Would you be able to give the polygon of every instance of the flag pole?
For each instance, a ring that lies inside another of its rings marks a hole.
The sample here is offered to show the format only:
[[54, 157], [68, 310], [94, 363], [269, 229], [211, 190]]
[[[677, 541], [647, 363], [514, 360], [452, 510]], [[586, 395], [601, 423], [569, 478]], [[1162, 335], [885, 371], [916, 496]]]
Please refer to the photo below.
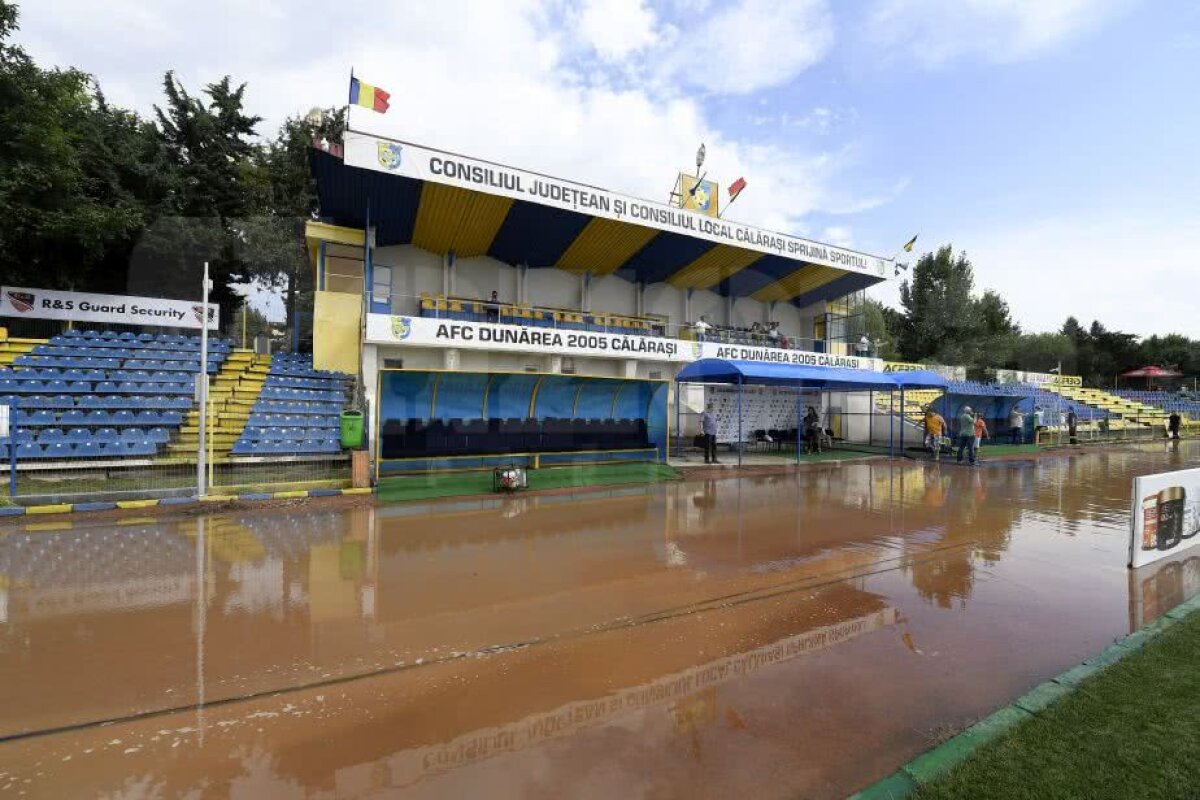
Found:
[[723, 218], [724, 214], [728, 209], [741, 195], [743, 191], [739, 191], [736, 195], [734, 195], [718, 214], [718, 218]]

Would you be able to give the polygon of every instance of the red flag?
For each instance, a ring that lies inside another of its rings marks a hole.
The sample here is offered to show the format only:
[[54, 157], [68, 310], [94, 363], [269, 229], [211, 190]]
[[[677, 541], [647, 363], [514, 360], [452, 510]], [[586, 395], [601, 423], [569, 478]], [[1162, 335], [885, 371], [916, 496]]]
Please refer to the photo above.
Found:
[[746, 181], [744, 177], [740, 177], [735, 182], [728, 187], [728, 191], [732, 200], [734, 198], [746, 187]]
[[379, 113], [386, 113], [390, 105], [390, 94], [382, 89], [376, 87], [373, 105], [373, 109]]

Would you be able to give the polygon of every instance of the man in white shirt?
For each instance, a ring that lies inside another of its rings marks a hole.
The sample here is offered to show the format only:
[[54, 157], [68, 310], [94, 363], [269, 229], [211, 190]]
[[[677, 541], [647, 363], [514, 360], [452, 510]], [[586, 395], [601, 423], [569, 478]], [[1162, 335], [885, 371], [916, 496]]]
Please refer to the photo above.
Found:
[[1015, 445], [1023, 444], [1023, 438], [1024, 416], [1018, 408], [1014, 407], [1009, 416], [1010, 442]]
[[706, 317], [702, 315], [698, 321], [693, 326], [697, 334], [697, 338], [701, 341], [705, 340], [707, 332], [711, 329], [711, 325], [707, 322]]

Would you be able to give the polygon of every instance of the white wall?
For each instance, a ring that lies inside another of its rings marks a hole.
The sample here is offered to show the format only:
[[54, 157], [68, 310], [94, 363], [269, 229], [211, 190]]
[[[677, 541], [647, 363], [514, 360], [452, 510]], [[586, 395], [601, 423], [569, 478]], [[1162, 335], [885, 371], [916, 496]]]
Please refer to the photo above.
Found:
[[421, 293], [440, 294], [443, 288], [442, 277], [441, 256], [408, 245], [376, 248], [373, 255], [374, 263], [378, 266], [388, 266], [392, 268], [392, 309], [394, 313], [411, 314], [418, 312], [417, 300]]
[[[815, 303], [801, 310], [785, 302], [777, 302], [774, 314], [769, 316], [766, 304], [743, 298], [736, 299], [732, 321], [726, 318], [727, 300], [715, 292], [703, 290], [693, 291], [691, 320], [684, 320], [685, 291], [663, 283], [645, 286], [645, 313], [665, 316], [669, 319], [671, 335], [676, 335], [678, 325], [694, 321], [705, 314], [712, 323], [748, 326], [754, 321], [765, 322], [770, 318], [778, 320], [785, 334], [810, 340], [814, 318], [824, 314], [824, 303]], [[407, 245], [376, 248], [374, 255], [375, 264], [392, 267], [393, 313], [418, 313], [416, 298], [422, 293], [440, 294], [443, 288], [441, 256]], [[486, 298], [494, 289], [505, 302], [517, 302], [517, 270], [488, 256], [458, 259], [453, 295]], [[531, 305], [561, 308], [579, 308], [581, 299], [581, 280], [578, 275], [552, 268], [530, 268], [527, 273], [527, 300]], [[592, 311], [632, 315], [636, 313], [637, 285], [614, 275], [593, 277], [591, 286]]]
[[456, 260], [455, 271], [454, 295], [460, 297], [488, 298], [492, 291], [497, 291], [502, 302], [517, 302], [517, 270], [490, 257], [482, 256]]
[[733, 309], [732, 318], [729, 324], [738, 327], [749, 328], [753, 322], [766, 323], [767, 304], [759, 302], [747, 297], [735, 299]]
[[678, 325], [686, 321], [683, 317], [685, 292], [666, 284], [659, 284], [646, 285], [644, 296], [644, 310], [646, 314], [667, 316], [669, 320], [668, 324], [671, 335], [675, 335]]
[[551, 268], [529, 269], [526, 275], [528, 303], [533, 306], [542, 306], [556, 308], [576, 309], [580, 307], [582, 282], [579, 275]]
[[706, 290], [693, 291], [691, 305], [691, 313], [692, 319], [687, 322], [695, 322], [702, 316], [706, 316], [708, 321], [713, 324], [728, 324], [726, 317], [726, 299], [717, 293]]
[[591, 283], [591, 307], [594, 311], [628, 315], [635, 315], [637, 310], [637, 285], [613, 275], [594, 276]]

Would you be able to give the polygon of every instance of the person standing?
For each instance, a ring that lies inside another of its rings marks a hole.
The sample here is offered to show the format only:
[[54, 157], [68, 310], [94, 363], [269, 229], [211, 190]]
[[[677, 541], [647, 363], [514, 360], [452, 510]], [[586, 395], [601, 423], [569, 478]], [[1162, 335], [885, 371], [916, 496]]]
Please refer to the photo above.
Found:
[[806, 448], [806, 452], [818, 454], [822, 452], [821, 443], [821, 435], [820, 418], [818, 413], [814, 407], [809, 406], [806, 414], [803, 419], [805, 434]]
[[1044, 411], [1040, 405], [1035, 405], [1033, 417], [1033, 442], [1035, 445], [1039, 443], [1042, 432], [1045, 430], [1044, 415]]
[[856, 355], [865, 358], [870, 356], [871, 348], [871, 342], [868, 336], [864, 333], [860, 338], [856, 346]]
[[1008, 422], [1009, 424], [1010, 442], [1014, 445], [1018, 445], [1023, 444], [1023, 438], [1024, 416], [1021, 412], [1015, 405], [1010, 413]]
[[717, 422], [713, 409], [713, 404], [709, 402], [701, 417], [701, 429], [703, 440], [705, 463], [717, 464], [716, 447]]
[[957, 462], [962, 463], [964, 450], [968, 452], [970, 465], [974, 465], [976, 461], [975, 438], [975, 418], [970, 406], [964, 406], [957, 420], [958, 428], [957, 434], [958, 440]]
[[1168, 421], [1168, 429], [1169, 437], [1176, 440], [1180, 439], [1181, 417], [1177, 411], [1173, 411], [1170, 415]]
[[1070, 444], [1074, 445], [1078, 443], [1077, 437], [1078, 419], [1076, 412], [1073, 408], [1068, 411], [1067, 418], [1067, 424]]
[[702, 342], [706, 340], [707, 333], [711, 329], [711, 325], [707, 321], [705, 316], [701, 315], [698, 321], [693, 326], [697, 335], [697, 339]]
[[982, 412], [977, 412], [973, 423], [974, 445], [976, 453], [981, 449], [982, 438], [991, 438]]
[[934, 460], [940, 460], [941, 441], [946, 429], [945, 419], [930, 405], [926, 410], [925, 425], [926, 436], [925, 441], [926, 448], [931, 450]]

